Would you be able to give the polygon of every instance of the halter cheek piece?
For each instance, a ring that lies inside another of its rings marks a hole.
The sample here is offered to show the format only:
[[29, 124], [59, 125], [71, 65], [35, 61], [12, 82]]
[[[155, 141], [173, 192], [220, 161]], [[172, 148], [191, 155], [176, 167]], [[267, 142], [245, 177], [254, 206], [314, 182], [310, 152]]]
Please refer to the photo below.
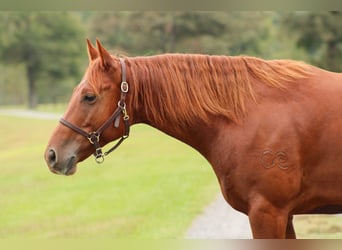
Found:
[[[94, 156], [97, 163], [101, 163], [104, 161], [104, 157], [106, 156], [120, 146], [120, 145], [125, 139], [129, 137], [129, 133], [130, 129], [129, 124], [129, 117], [127, 113], [125, 100], [129, 89], [128, 84], [126, 81], [126, 67], [124, 59], [120, 58], [119, 57], [122, 69], [121, 92], [121, 96], [116, 109], [113, 114], [109, 117], [107, 121], [102, 124], [96, 131], [92, 132], [88, 132], [69, 122], [63, 118], [60, 119], [60, 123], [87, 138], [91, 144], [93, 144], [95, 148]], [[113, 123], [114, 123], [114, 127], [118, 128], [121, 116], [121, 114], [123, 115], [124, 129], [125, 129], [124, 133], [117, 143], [107, 151], [103, 153], [99, 142], [100, 140], [101, 133]]]

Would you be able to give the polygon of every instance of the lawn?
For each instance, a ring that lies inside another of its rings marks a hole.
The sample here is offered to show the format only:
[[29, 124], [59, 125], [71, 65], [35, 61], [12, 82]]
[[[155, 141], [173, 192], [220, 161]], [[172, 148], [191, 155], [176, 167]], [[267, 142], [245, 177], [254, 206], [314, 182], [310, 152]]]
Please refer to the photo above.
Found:
[[[76, 175], [68, 177], [60, 176], [50, 173], [43, 159], [44, 150], [49, 137], [57, 121], [40, 120], [0, 115], [1, 142], [0, 151], [1, 172], [0, 179], [0, 238], [23, 239], [105, 238], [116, 239], [181, 239], [191, 222], [216, 195], [220, 191], [216, 178], [209, 164], [196, 152], [189, 147], [147, 126], [139, 125], [132, 127], [131, 136], [119, 149], [108, 157], [102, 165], [95, 164], [93, 157], [81, 163]], [[295, 217], [295, 227], [298, 238], [342, 238], [342, 216], [311, 216], [304, 215]]]
[[43, 159], [44, 150], [49, 137], [57, 121], [40, 120], [0, 115], [0, 127], [2, 136], [0, 146], [1, 173], [0, 178], [0, 238], [50, 238], [82, 238], [165, 239], [181, 238], [194, 217], [200, 213], [204, 206], [214, 198], [219, 190], [216, 178], [210, 166], [199, 154], [189, 147], [147, 126], [139, 125], [132, 127], [131, 136], [119, 149], [108, 157], [102, 165], [95, 164], [93, 157], [81, 163], [75, 176], [65, 177], [50, 173]]

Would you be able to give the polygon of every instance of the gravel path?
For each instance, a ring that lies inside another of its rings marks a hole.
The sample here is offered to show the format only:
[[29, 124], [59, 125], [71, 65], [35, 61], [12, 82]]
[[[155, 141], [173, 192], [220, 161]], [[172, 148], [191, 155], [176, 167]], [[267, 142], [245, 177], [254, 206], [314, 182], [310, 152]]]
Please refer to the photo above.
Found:
[[229, 204], [225, 200], [220, 193], [217, 198], [203, 211], [204, 212], [195, 219], [185, 235], [185, 239], [251, 239], [252, 236], [247, 216], [231, 208]]
[[55, 114], [46, 112], [29, 110], [10, 109], [5, 109], [7, 110], [0, 110], [0, 114], [15, 116], [23, 117], [27, 117], [36, 119], [53, 120], [58, 120], [61, 116], [61, 114]]

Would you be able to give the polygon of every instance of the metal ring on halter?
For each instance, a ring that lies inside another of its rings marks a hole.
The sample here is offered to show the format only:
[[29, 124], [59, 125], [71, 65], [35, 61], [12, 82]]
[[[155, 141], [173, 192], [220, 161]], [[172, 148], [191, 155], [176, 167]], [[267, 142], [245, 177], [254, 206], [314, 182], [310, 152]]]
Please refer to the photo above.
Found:
[[119, 102], [118, 100], [118, 107], [123, 110], [127, 109], [126, 108], [126, 104], [123, 100], [123, 105], [121, 99]]
[[[91, 144], [94, 144], [95, 142], [99, 142], [99, 136], [100, 136], [99, 134], [95, 132], [91, 132], [87, 137], [87, 138]], [[96, 139], [96, 141], [93, 141], [94, 135]]]
[[100, 155], [95, 156], [95, 161], [99, 164], [103, 163], [104, 161], [104, 155], [102, 154]]

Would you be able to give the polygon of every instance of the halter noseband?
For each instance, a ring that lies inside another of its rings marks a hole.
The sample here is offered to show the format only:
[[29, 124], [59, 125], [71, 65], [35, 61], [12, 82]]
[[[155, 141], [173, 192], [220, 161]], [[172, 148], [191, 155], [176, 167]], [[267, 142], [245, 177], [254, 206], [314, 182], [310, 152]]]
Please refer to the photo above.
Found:
[[[103, 123], [97, 130], [93, 132], [89, 132], [89, 133], [75, 125], [74, 125], [63, 118], [61, 118], [59, 122], [65, 126], [82, 135], [88, 139], [90, 143], [94, 145], [95, 149], [94, 155], [96, 163], [101, 163], [104, 161], [104, 157], [116, 149], [125, 139], [129, 137], [129, 129], [130, 131], [129, 122], [129, 117], [127, 113], [125, 100], [129, 89], [128, 84], [126, 81], [126, 66], [123, 58], [119, 58], [121, 64], [122, 70], [122, 77], [120, 89], [121, 89], [121, 96], [116, 109], [106, 122]], [[123, 113], [123, 119], [125, 130], [123, 135], [116, 144], [107, 151], [103, 153], [99, 142], [100, 140], [101, 133], [113, 123], [114, 123], [114, 127], [119, 128], [120, 117]]]

